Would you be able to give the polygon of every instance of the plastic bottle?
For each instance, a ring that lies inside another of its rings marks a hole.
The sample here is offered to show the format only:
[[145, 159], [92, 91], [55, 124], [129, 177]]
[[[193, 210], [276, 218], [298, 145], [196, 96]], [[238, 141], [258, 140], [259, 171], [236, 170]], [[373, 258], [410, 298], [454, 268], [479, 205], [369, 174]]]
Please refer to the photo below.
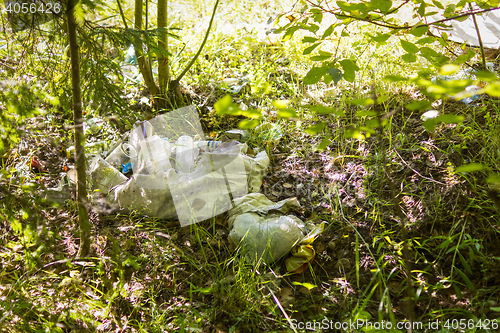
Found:
[[170, 150], [167, 151], [164, 146], [164, 141], [158, 135], [154, 135], [141, 141], [140, 144], [141, 149], [139, 155], [139, 166], [140, 170], [144, 170], [144, 173], [153, 174], [159, 171], [169, 168], [170, 164], [169, 165]]
[[179, 173], [189, 173], [194, 168], [195, 160], [197, 156], [199, 151], [198, 147], [195, 147], [193, 139], [189, 136], [185, 135], [178, 138], [176, 142], [176, 157], [175, 170]]
[[212, 152], [221, 145], [221, 141], [195, 141], [194, 144], [197, 148], [204, 150], [206, 152]]

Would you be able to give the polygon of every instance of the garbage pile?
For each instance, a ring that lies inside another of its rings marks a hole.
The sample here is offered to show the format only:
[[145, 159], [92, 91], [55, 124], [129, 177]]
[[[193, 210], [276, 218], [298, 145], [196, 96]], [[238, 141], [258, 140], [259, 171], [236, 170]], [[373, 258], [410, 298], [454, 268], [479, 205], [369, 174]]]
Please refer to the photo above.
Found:
[[[184, 226], [212, 218], [227, 211], [230, 231], [229, 237], [233, 244], [239, 247], [249, 261], [273, 263], [292, 250], [292, 257], [286, 261], [288, 272], [301, 273], [314, 258], [315, 253], [311, 243], [323, 229], [323, 225], [315, 227], [304, 237], [307, 226], [291, 212], [301, 212], [302, 208], [296, 198], [289, 198], [275, 203], [259, 192], [270, 161], [265, 151], [248, 155], [248, 148], [245, 142], [249, 136], [246, 131], [238, 130], [227, 131], [220, 141], [205, 140], [196, 109], [192, 105], [156, 117], [148, 121], [141, 122], [119, 140], [97, 154], [88, 156], [88, 179], [91, 190], [98, 193], [96, 205], [104, 198], [124, 213], [134, 211], [140, 214], [163, 219], [177, 219]], [[70, 170], [62, 182], [76, 182], [74, 170]], [[60, 191], [51, 195], [56, 199]], [[264, 128], [258, 135], [270, 129]]]
[[233, 200], [249, 193], [259, 191], [270, 160], [264, 150], [252, 157], [247, 155], [247, 144], [232, 140], [226, 141], [206, 141], [195, 109], [191, 105], [140, 123], [120, 140], [112, 145], [108, 155], [91, 157], [88, 169], [91, 188], [107, 196], [108, 201], [117, 205], [122, 212], [135, 211], [142, 214], [163, 219], [178, 219], [182, 226], [205, 220], [227, 211], [233, 207]]

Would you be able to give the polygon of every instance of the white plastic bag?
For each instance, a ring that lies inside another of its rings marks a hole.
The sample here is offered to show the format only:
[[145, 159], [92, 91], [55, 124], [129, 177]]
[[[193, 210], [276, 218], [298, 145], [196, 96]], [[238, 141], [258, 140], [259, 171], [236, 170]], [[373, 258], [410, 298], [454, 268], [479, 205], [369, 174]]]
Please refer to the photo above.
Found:
[[235, 207], [228, 212], [229, 216], [229, 226], [231, 230], [229, 236], [233, 243], [241, 247], [248, 260], [255, 261], [262, 260], [267, 263], [271, 263], [277, 260], [290, 251], [295, 244], [303, 238], [304, 223], [298, 218], [292, 215], [284, 215], [290, 211], [300, 209], [300, 205], [295, 197], [275, 203], [271, 201], [261, 193], [251, 193], [239, 199], [235, 200]]

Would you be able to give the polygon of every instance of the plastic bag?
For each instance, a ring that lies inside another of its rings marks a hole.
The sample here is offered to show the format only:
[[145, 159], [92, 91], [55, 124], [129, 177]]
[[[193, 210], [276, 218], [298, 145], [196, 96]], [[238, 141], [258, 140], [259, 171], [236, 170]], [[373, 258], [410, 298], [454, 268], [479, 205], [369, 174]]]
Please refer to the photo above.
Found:
[[298, 218], [292, 215], [283, 215], [293, 210], [302, 209], [296, 198], [285, 199], [277, 203], [271, 201], [261, 193], [251, 193], [239, 199], [235, 200], [235, 207], [229, 211], [230, 240], [236, 245], [241, 247], [248, 260], [253, 261], [257, 261], [262, 260], [267, 263], [271, 263], [277, 260], [290, 251], [296, 243], [302, 239], [304, 226], [303, 222]]
[[128, 180], [122, 173], [112, 166], [99, 156], [95, 156], [92, 160], [90, 164], [89, 171], [90, 178], [93, 182], [92, 187], [97, 189], [102, 192], [107, 194], [110, 189], [115, 186]]

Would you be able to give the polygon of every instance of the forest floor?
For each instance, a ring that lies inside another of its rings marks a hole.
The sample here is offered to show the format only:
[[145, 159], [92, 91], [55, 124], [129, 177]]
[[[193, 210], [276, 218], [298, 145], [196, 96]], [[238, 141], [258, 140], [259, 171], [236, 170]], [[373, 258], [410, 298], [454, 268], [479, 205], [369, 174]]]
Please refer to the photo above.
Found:
[[[300, 69], [292, 68], [284, 50], [276, 57], [277, 45], [251, 44], [246, 53], [231, 57], [231, 49], [222, 55], [207, 49], [205, 59], [183, 85], [193, 104], [198, 107], [204, 132], [215, 136], [236, 127], [241, 117], [219, 116], [212, 106], [227, 93], [218, 83], [223, 78], [240, 75], [239, 69], [257, 66], [255, 58], [271, 64], [253, 73], [252, 89], [233, 95], [234, 101], [265, 110], [262, 121], [278, 126], [283, 135], [278, 139], [262, 140], [250, 129], [250, 148], [265, 149], [272, 161], [261, 190], [273, 202], [296, 196], [303, 208], [301, 220], [317, 225], [325, 220], [327, 226], [313, 243], [317, 255], [303, 274], [288, 274], [283, 259], [272, 265], [256, 266], [238, 254], [230, 243], [226, 214], [183, 228], [178, 223], [135, 214], [122, 215], [106, 204], [90, 207], [92, 230], [92, 248], [90, 258], [74, 259], [79, 245], [76, 204], [71, 199], [56, 207], [40, 204], [36, 244], [23, 243], [21, 235], [5, 224], [6, 232], [0, 236], [0, 328], [10, 332], [267, 332], [340, 331], [331, 325], [352, 320], [407, 322], [412, 311], [417, 332], [456, 332], [463, 318], [468, 325], [462, 332], [495, 332], [494, 322], [500, 318], [500, 226], [497, 190], [488, 184], [486, 172], [456, 173], [457, 167], [475, 162], [490, 164], [495, 172], [500, 150], [500, 101], [483, 97], [468, 105], [456, 100], [446, 100], [438, 107], [441, 113], [465, 116], [461, 124], [440, 124], [432, 134], [422, 127], [421, 113], [404, 108], [418, 94], [410, 90], [390, 93], [388, 101], [369, 107], [386, 115], [391, 124], [362, 140], [345, 137], [359, 108], [345, 102], [344, 94], [353, 94], [339, 89], [335, 97], [311, 96], [311, 90], [301, 83]], [[5, 162], [6, 167], [26, 166], [31, 156], [37, 156], [47, 170], [29, 169], [25, 175], [44, 187], [55, 187], [64, 171], [74, 166], [66, 154], [68, 117], [56, 115], [50, 119], [42, 117], [29, 120], [23, 142]], [[270, 105], [272, 99], [294, 99], [333, 105], [344, 110], [345, 115], [308, 117], [303, 110], [301, 125], [292, 120], [279, 119]], [[323, 150], [317, 150], [318, 136], [307, 134], [303, 128], [325, 120], [335, 140]], [[213, 71], [224, 69], [224, 75], [216, 80], [200, 81], [212, 57], [219, 59]], [[262, 84], [259, 75], [274, 83], [272, 92], [264, 97], [257, 93]], [[141, 85], [131, 85], [134, 97], [129, 100], [131, 108], [143, 97]], [[91, 139], [98, 142], [110, 131], [126, 131], [106, 124], [110, 127]], [[359, 327], [345, 332], [388, 332]], [[440, 328], [429, 326], [437, 320]], [[238, 45], [250, 44], [241, 38]], [[329, 88], [319, 85], [318, 91]]]

